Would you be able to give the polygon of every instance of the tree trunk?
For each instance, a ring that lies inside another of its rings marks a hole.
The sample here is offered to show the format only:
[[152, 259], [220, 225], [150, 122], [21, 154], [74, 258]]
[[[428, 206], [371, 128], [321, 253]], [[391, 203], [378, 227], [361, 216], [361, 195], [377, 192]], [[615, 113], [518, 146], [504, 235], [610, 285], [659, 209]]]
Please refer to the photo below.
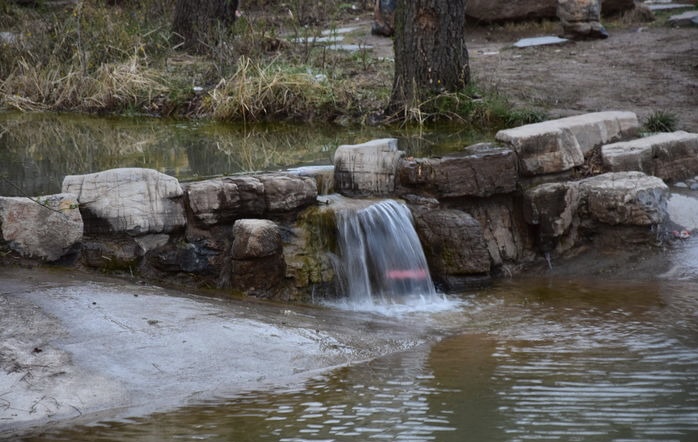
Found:
[[238, 0], [177, 0], [173, 22], [173, 32], [181, 39], [181, 43], [184, 49], [194, 52], [205, 52], [208, 47], [215, 46], [222, 30], [234, 22], [236, 10], [238, 5]]
[[421, 103], [433, 96], [443, 92], [456, 92], [464, 89], [471, 79], [465, 37], [465, 8], [466, 0], [398, 0], [397, 8], [395, 12], [395, 73], [391, 99], [388, 111], [392, 113], [419, 108]]

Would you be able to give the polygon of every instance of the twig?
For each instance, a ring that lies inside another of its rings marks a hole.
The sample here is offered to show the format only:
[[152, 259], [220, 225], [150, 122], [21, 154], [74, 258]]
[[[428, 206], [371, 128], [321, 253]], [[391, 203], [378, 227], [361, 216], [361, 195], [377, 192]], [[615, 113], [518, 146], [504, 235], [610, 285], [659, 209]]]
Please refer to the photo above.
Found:
[[3, 176], [0, 176], [0, 178], [18, 191], [22, 196], [27, 198], [39, 205], [51, 211], [58, 213], [67, 218], [69, 217], [62, 210], [53, 208], [49, 206], [45, 203], [37, 199], [26, 194], [26, 193], [22, 188]]

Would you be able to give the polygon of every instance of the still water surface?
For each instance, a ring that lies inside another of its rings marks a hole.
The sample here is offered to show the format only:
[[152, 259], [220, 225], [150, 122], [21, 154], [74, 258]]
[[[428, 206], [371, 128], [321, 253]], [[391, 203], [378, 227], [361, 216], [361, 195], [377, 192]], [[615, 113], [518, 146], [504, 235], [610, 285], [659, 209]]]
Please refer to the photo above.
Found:
[[0, 113], [0, 196], [36, 196], [60, 192], [63, 179], [66, 175], [92, 173], [119, 167], [140, 167], [154, 169], [182, 180], [194, 180], [212, 176], [249, 172], [277, 170], [308, 165], [331, 165], [334, 152], [339, 145], [362, 143], [377, 138], [398, 137], [400, 149], [413, 156], [426, 157], [457, 151], [468, 145], [488, 140], [493, 136], [457, 126], [426, 128], [411, 130], [397, 128], [324, 126], [277, 124], [240, 125], [200, 121], [182, 121], [151, 118], [110, 118], [78, 115]]
[[698, 441], [698, 285], [689, 281], [618, 282], [544, 278], [535, 280], [518, 279], [478, 293], [464, 294], [457, 309], [427, 313], [395, 313], [394, 321], [429, 321], [437, 324], [442, 340], [366, 363], [342, 368], [316, 378], [299, 390], [255, 392], [152, 416], [51, 431], [23, 440], [148, 441], [196, 440], [219, 441], [357, 441], [378, 440], [423, 441]]

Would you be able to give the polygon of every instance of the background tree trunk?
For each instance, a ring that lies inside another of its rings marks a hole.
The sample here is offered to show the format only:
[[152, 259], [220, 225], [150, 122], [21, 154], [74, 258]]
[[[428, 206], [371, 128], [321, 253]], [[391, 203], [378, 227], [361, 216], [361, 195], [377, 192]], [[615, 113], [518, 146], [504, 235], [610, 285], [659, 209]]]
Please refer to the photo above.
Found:
[[470, 82], [470, 72], [465, 37], [465, 8], [466, 0], [398, 0], [395, 15], [395, 73], [391, 99], [388, 111], [392, 113], [417, 107], [430, 97], [442, 92], [455, 92], [463, 89]]
[[204, 52], [208, 48], [215, 45], [220, 35], [221, 28], [226, 28], [235, 21], [235, 14], [238, 4], [238, 0], [177, 0], [176, 4], [172, 30], [182, 39], [182, 44], [184, 49], [195, 52]]

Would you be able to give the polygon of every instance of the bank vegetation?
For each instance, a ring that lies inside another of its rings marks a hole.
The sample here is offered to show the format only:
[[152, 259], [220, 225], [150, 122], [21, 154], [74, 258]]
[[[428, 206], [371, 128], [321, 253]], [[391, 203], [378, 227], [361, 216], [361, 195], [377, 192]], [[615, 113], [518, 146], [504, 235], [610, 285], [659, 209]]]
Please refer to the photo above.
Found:
[[333, 50], [319, 43], [323, 34], [356, 19], [370, 20], [373, 6], [370, 0], [343, 3], [330, 0], [281, 2], [272, 0], [244, 3], [242, 14], [229, 28], [212, 27], [213, 38], [203, 53], [191, 54], [184, 51], [172, 29], [173, 2], [162, 0], [132, 0], [54, 1], [0, 0], [0, 108], [4, 110], [35, 111], [63, 111], [99, 114], [138, 115], [185, 118], [210, 118], [221, 121], [286, 121], [355, 124], [406, 121], [422, 123], [447, 119], [495, 127], [536, 121], [544, 117], [539, 112], [512, 109], [506, 99], [493, 91], [479, 91], [475, 84], [460, 92], [441, 95], [398, 115], [386, 115], [384, 110], [389, 100], [394, 67], [393, 60], [374, 56], [367, 47], [352, 51]]

